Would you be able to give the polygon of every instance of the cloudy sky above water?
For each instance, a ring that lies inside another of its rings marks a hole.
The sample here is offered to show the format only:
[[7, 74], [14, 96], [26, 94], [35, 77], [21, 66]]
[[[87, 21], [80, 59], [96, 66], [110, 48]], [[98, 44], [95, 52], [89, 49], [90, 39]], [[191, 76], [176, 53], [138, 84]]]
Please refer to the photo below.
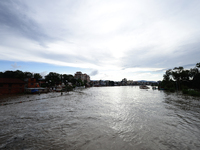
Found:
[[125, 78], [135, 80], [162, 80], [165, 70], [180, 66], [187, 68], [194, 67], [196, 63], [200, 62], [200, 0], [75, 0], [14, 0], [0, 0], [0, 71], [13, 70], [20, 70], [40, 73], [44, 75], [50, 72], [73, 74], [78, 71], [89, 74], [92, 80], [100, 79], [104, 80], [108, 79], [117, 81]]

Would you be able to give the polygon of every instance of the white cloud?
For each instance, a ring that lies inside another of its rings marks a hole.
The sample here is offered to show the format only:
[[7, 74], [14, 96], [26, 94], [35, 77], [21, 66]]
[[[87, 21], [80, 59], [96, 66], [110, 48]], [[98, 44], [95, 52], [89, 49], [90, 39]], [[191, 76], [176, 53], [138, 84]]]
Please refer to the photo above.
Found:
[[44, 71], [39, 74], [43, 77], [45, 77], [49, 72], [48, 71]]
[[11, 64], [12, 68], [12, 69], [16, 69], [21, 67], [22, 66], [18, 66], [17, 63], [13, 63], [15, 64]]
[[[153, 1], [139, 0], [136, 1], [128, 0], [121, 1], [117, 0], [106, 1], [102, 0], [96, 1], [89, 0], [83, 1], [70, 1], [62, 0], [58, 2], [46, 0], [42, 1], [36, 0], [37, 1], [11, 2], [0, 2], [0, 6], [6, 13], [2, 15], [5, 19], [1, 21], [0, 25], [2, 33], [0, 45], [0, 60], [24, 61], [39, 62], [57, 65], [84, 68], [91, 70], [99, 70], [95, 78], [113, 79], [118, 80], [127, 76], [131, 78], [138, 78], [142, 77], [151, 79], [162, 78], [162, 74], [152, 74], [152, 72], [179, 65], [185, 65], [199, 62], [200, 52], [196, 49], [200, 48], [199, 41], [200, 34], [198, 14], [200, 13], [200, 2], [195, 0], [189, 2], [184, 0], [180, 2], [171, 0], [167, 1], [151, 0]], [[4, 3], [10, 3], [10, 5], [4, 5]]]

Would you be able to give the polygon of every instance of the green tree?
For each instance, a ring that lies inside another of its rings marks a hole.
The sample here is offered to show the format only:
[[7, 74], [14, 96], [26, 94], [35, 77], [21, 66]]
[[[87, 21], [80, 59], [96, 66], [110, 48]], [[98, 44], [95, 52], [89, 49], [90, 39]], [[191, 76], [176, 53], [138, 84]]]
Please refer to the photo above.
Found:
[[4, 73], [2, 72], [0, 72], [0, 78], [3, 78], [4, 77]]
[[25, 78], [29, 78], [33, 77], [33, 74], [30, 72], [24, 72], [24, 76]]
[[195, 67], [200, 68], [200, 62], [195, 65], [197, 66]]
[[79, 78], [78, 80], [77, 78], [77, 86], [83, 86], [84, 85], [83, 81]]
[[[63, 83], [67, 84], [65, 83], [67, 82], [71, 82], [71, 84], [73, 79], [74, 79], [73, 75], [68, 74], [70, 75], [64, 74], [62, 76]], [[74, 84], [75, 84], [75, 83], [74, 82]]]
[[199, 73], [195, 75], [193, 79], [193, 84], [194, 88], [199, 89], [200, 89], [200, 73]]
[[43, 77], [38, 73], [34, 73], [34, 77], [37, 81]]
[[14, 78], [18, 78], [19, 79], [24, 80], [25, 78], [24, 72], [20, 71], [21, 70], [17, 70], [13, 72], [14, 74]]
[[172, 73], [172, 70], [170, 69], [168, 69], [163, 76], [164, 80], [166, 81], [170, 81]]
[[195, 70], [196, 68], [196, 72], [194, 74], [193, 78], [192, 83], [194, 87], [195, 88], [200, 89], [200, 73], [199, 69], [200, 67], [200, 63], [197, 63], [196, 66]]
[[114, 81], [109, 81], [109, 86], [114, 86]]
[[193, 79], [195, 75], [199, 73], [198, 68], [191, 68], [189, 72], [190, 79]]
[[5, 71], [3, 76], [5, 77], [3, 78], [14, 78], [14, 72], [9, 70]]
[[45, 76], [45, 80], [47, 81], [50, 86], [55, 86], [55, 85], [60, 83], [61, 81], [61, 75], [57, 73], [53, 72], [50, 72], [49, 74]]
[[180, 89], [181, 87], [181, 75], [184, 69], [183, 67], [175, 67], [172, 72], [172, 76], [175, 81], [176, 81], [177, 88]]

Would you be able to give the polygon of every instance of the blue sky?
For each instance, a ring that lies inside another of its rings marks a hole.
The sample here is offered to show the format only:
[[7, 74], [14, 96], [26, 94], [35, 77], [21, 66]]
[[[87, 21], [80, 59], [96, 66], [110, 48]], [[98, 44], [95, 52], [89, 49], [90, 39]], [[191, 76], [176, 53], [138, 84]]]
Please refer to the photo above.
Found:
[[63, 74], [70, 74], [74, 75], [74, 73], [78, 70], [80, 70], [84, 72], [91, 71], [91, 70], [84, 69], [80, 68], [64, 66], [55, 65], [43, 63], [31, 62], [24, 62], [18, 61], [20, 62], [6, 61], [0, 61], [0, 67], [2, 71], [10, 70], [14, 71], [17, 70], [21, 70], [25, 72], [26, 71], [34, 73], [39, 73], [44, 76], [50, 72], [57, 72]]
[[79, 0], [75, 1], [69, 0], [60, 0], [56, 1], [50, 0], [14, 0], [0, 0], [0, 7], [0, 71], [11, 70], [20, 70], [40, 73], [44, 75], [50, 72], [73, 74], [77, 71], [81, 71], [90, 75], [91, 79], [96, 80], [100, 79], [105, 80], [113, 80], [118, 81], [124, 78], [131, 80], [161, 80], [166, 69], [170, 69], [181, 66], [194, 67], [196, 63], [200, 62], [200, 27], [199, 29], [200, 21], [199, 17], [200, 11], [200, 0], [169, 0], [165, 1], [157, 0], [122, 0]]

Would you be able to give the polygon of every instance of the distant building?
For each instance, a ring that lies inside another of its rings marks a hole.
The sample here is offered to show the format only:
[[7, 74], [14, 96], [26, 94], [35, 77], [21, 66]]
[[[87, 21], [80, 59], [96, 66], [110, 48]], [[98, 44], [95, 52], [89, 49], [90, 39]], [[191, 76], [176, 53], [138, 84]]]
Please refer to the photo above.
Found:
[[99, 83], [100, 86], [106, 86], [106, 81], [100, 80]]
[[27, 88], [33, 88], [40, 87], [39, 84], [39, 82], [38, 84], [35, 78], [29, 78], [27, 82]]
[[83, 76], [82, 72], [76, 72], [74, 76], [75, 79], [81, 79], [83, 82], [84, 78], [83, 80]]
[[83, 74], [84, 81], [85, 80], [86, 80], [88, 84], [90, 81], [90, 76], [86, 74]]
[[9, 94], [22, 93], [24, 92], [25, 84], [25, 82], [19, 79], [11, 78], [0, 78], [0, 94]]
[[76, 72], [74, 76], [75, 79], [80, 79], [84, 82], [86, 80], [88, 84], [90, 81], [90, 76], [86, 74], [82, 74], [82, 72]]
[[133, 80], [128, 80], [127, 83], [127, 85], [133, 85]]
[[100, 84], [99, 80], [94, 80], [90, 82], [91, 86], [95, 86], [96, 87], [100, 86]]

